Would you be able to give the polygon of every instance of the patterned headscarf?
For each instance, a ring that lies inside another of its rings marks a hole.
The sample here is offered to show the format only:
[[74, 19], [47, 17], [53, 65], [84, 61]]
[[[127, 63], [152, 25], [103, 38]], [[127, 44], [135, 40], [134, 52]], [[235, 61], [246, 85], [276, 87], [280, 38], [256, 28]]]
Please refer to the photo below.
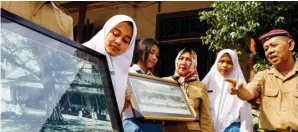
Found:
[[[178, 54], [175, 60], [175, 72], [173, 76], [172, 75], [173, 79], [174, 79], [178, 81], [178, 83], [184, 87], [187, 87], [188, 82], [195, 81], [195, 80], [199, 80], [199, 78], [197, 70], [197, 55], [193, 49], [187, 48], [185, 48], [181, 50]], [[178, 61], [180, 56], [184, 53], [185, 53], [188, 52], [191, 54], [192, 62], [189, 73], [188, 73], [184, 76], [179, 75], [178, 72]]]

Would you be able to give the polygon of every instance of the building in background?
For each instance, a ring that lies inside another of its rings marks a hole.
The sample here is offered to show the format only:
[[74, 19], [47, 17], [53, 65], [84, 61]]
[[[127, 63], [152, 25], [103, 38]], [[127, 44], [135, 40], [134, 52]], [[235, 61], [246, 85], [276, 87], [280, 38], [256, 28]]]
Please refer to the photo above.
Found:
[[[125, 2], [121, 1], [111, 1], [107, 2], [101, 1], [99, 2], [59, 2], [61, 6], [67, 9], [73, 18], [74, 22], [74, 32], [75, 40], [80, 43], [86, 42], [95, 35], [109, 18], [117, 14], [124, 14], [133, 18], [137, 25], [138, 31], [137, 40], [149, 37], [157, 39], [161, 45], [161, 61], [157, 69], [158, 76], [169, 76], [173, 74], [174, 69], [174, 60], [177, 54], [182, 48], [187, 47], [193, 48], [198, 53], [198, 70], [200, 78], [202, 79], [210, 69], [216, 56], [214, 52], [208, 51], [208, 47], [200, 42], [200, 36], [204, 35], [208, 28], [208, 24], [200, 22], [199, 17], [199, 11], [211, 10], [212, 1], [190, 1], [186, 2], [182, 1], [162, 1], [148, 2], [144, 1], [140, 2], [129, 1]], [[249, 63], [245, 60], [249, 60], [249, 55], [243, 54], [239, 57], [242, 69], [247, 79], [249, 78]]]

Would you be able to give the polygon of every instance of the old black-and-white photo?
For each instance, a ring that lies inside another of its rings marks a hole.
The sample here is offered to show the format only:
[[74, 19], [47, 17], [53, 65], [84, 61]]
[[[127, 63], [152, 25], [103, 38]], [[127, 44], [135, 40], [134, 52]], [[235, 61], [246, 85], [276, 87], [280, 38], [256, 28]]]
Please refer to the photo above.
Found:
[[[20, 33], [11, 32], [7, 27], [22, 28], [17, 25], [11, 25], [14, 23], [3, 23], [4, 20], [1, 20], [2, 27], [1, 32], [1, 86], [0, 90], [1, 98], [1, 132], [29, 132], [46, 131], [50, 132], [71, 131], [79, 132], [84, 131], [112, 131], [111, 121], [110, 120], [101, 79], [100, 71], [98, 66], [92, 63], [83, 60], [76, 57], [71, 54], [54, 49], [44, 44], [23, 36], [25, 34], [34, 34], [32, 30], [24, 29]], [[64, 45], [55, 40], [50, 40], [45, 37], [40, 39], [51, 43], [55, 43], [58, 47]], [[63, 49], [75, 52], [75, 48], [65, 46]]]
[[130, 78], [129, 80], [132, 85], [132, 88], [135, 96], [137, 96], [136, 99], [138, 106], [141, 111], [156, 112], [168, 113], [173, 114], [180, 114], [191, 115], [187, 104], [184, 99], [183, 93], [182, 92], [177, 85], [171, 84], [170, 83], [166, 84], [152, 82], [134, 78]]

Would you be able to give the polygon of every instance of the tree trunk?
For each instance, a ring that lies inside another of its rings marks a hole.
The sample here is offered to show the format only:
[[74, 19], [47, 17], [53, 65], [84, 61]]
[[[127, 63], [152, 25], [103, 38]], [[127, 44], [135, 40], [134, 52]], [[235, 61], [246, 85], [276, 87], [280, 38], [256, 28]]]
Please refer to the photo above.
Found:
[[253, 67], [255, 63], [254, 60], [253, 52], [254, 54], [256, 51], [256, 44], [254, 40], [254, 39], [251, 38], [250, 41], [250, 49], [251, 53], [249, 57], [250, 63], [250, 71], [249, 80], [250, 82], [253, 78], [255, 73], [254, 72], [254, 67]]
[[46, 100], [46, 115], [48, 118], [49, 116], [48, 121], [55, 122], [63, 121], [63, 117], [61, 113], [59, 101], [57, 97], [56, 96], [55, 79], [55, 78], [52, 74], [52, 72], [51, 67], [47, 66], [45, 66], [43, 74], [43, 82], [44, 92], [44, 96]]

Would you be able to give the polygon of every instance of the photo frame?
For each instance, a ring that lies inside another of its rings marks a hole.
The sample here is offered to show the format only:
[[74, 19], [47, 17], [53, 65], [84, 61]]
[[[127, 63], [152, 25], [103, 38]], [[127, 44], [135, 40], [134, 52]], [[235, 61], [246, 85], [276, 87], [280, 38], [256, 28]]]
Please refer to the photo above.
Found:
[[131, 102], [134, 115], [135, 118], [145, 119], [152, 120], [177, 121], [192, 121], [199, 120], [192, 106], [190, 106], [187, 100], [187, 96], [175, 81], [172, 81], [156, 77], [145, 75], [134, 73], [129, 73], [129, 76], [127, 85], [128, 89], [131, 93], [132, 99], [131, 97]]
[[5, 10], [1, 8], [1, 86], [0, 90], [1, 98], [1, 132], [12, 131], [28, 131], [32, 132], [39, 131], [49, 131], [53, 132], [68, 131], [123, 131], [122, 122], [119, 112], [107, 62], [106, 56], [42, 27]]

